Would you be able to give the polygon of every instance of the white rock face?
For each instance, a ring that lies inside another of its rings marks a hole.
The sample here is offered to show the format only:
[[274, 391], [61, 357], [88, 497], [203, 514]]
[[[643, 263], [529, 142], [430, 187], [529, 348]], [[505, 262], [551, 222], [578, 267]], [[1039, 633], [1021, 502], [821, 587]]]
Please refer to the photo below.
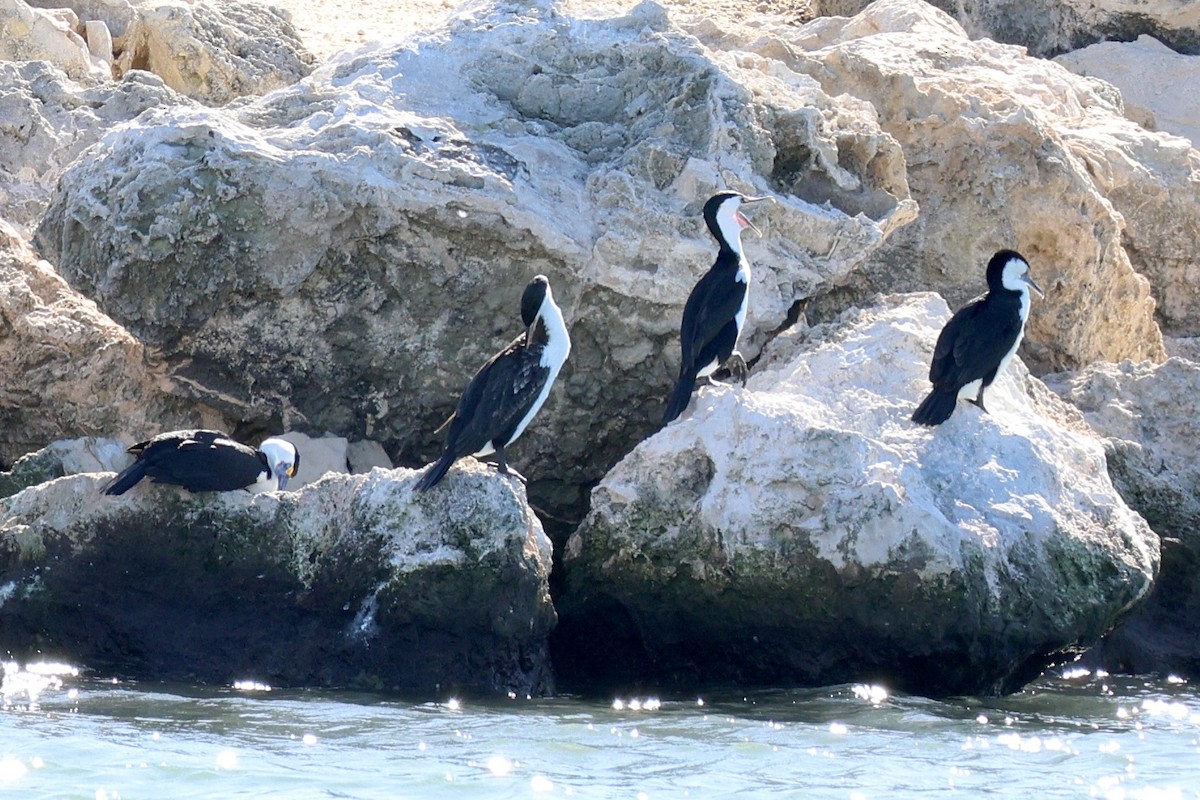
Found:
[[745, 240], [753, 270], [750, 310], [741, 350], [752, 356], [802, 297], [845, 280], [896, 228], [914, 219], [899, 148], [877, 128], [869, 105], [824, 94], [812, 80], [751, 57], [706, 48], [674, 27], [660, 7], [645, 3], [628, 16], [599, 21], [566, 17], [547, 1], [517, 10], [503, 3], [473, 7], [443, 32], [336, 61], [295, 87], [225, 110], [188, 108], [154, 112], [112, 133], [64, 178], [37, 239], [68, 277], [137, 335], [160, 349], [211, 401], [246, 419], [296, 411], [315, 426], [347, 437], [382, 440], [401, 462], [422, 463], [441, 449], [436, 430], [479, 365], [519, 332], [519, 291], [534, 273], [547, 274], [572, 331], [573, 352], [544, 410], [522, 439], [513, 463], [527, 475], [577, 482], [594, 481], [656, 423], [677, 368], [679, 319], [689, 290], [716, 255], [699, 211], [710, 194], [727, 187], [777, 195], [779, 202], [752, 213], [764, 236]]
[[47, 208], [50, 195], [66, 167], [105, 135], [108, 129], [133, 118], [147, 109], [165, 106], [194, 104], [165, 86], [157, 76], [137, 71], [122, 81], [88, 86], [71, 80], [45, 62], [0, 63], [0, 139], [0, 217], [15, 226], [25, 239]]
[[1122, 117], [1119, 98], [1110, 88], [1023, 53], [1020, 48], [970, 39], [950, 17], [917, 0], [879, 0], [854, 18], [826, 18], [798, 28], [779, 26], [767, 34], [734, 29], [708, 32], [704, 41], [749, 47], [817, 80], [830, 95], [846, 94], [871, 103], [882, 126], [904, 146], [909, 186], [922, 211], [918, 222], [901, 230], [871, 257], [860, 298], [877, 291], [938, 290], [955, 308], [983, 290], [983, 268], [992, 253], [1007, 246], [1025, 254], [1048, 296], [1030, 323], [1023, 351], [1038, 370], [1073, 368], [1100, 359], [1164, 359], [1149, 283], [1132, 268], [1123, 235], [1139, 246], [1160, 237], [1162, 250], [1175, 253], [1165, 265], [1148, 256], [1138, 259], [1139, 268], [1155, 260], [1155, 278], [1169, 271], [1185, 282], [1200, 221], [1200, 161], [1180, 140], [1146, 131]]
[[1077, 74], [1102, 79], [1120, 90], [1127, 117], [1151, 130], [1161, 130], [1188, 139], [1194, 147], [1200, 144], [1200, 97], [1189, 89], [1200, 83], [1200, 56], [1179, 54], [1152, 36], [1142, 35], [1133, 42], [1102, 42], [1058, 56], [1054, 60]]
[[289, 480], [288, 490], [296, 489], [321, 479], [328, 473], [348, 474], [348, 442], [345, 438], [327, 435], [316, 438], [295, 431], [283, 433], [280, 437], [293, 443], [300, 457], [300, 467], [295, 477]]
[[[1144, 34], [1156, 35], [1180, 52], [1200, 53], [1200, 9], [1190, 0], [932, 0], [933, 5], [954, 16], [974, 39], [986, 38], [1026, 47], [1034, 55], [1048, 58], [1104, 40], [1130, 41]], [[854, 14], [867, 5], [868, 0], [820, 0], [821, 14]]]
[[[470, 462], [453, 470], [437, 492], [413, 495], [414, 470], [376, 470], [368, 475], [332, 475], [298, 492], [190, 494], [180, 489], [144, 483], [117, 499], [100, 494], [111, 474], [74, 475], [36, 486], [0, 501], [0, 576], [16, 586], [0, 619], [0, 636], [14, 655], [48, 647], [68, 658], [114, 674], [228, 682], [230, 675], [260, 675], [272, 685], [334, 685], [427, 692], [466, 689], [537, 694], [553, 689], [545, 641], [556, 620], [548, 591], [551, 547], [518, 482], [497, 477], [493, 470]], [[22, 622], [32, 615], [39, 621], [35, 631]]]
[[94, 57], [89, 50], [87, 42], [64, 20], [49, 11], [33, 8], [22, 0], [0, 0], [0, 61], [26, 62], [31, 61], [48, 61], [76, 80], [94, 83], [111, 77], [105, 62]]
[[162, 77], [168, 85], [189, 97], [217, 106], [246, 95], [258, 95], [292, 84], [310, 72], [315, 59], [302, 44], [286, 13], [267, 5], [231, 0], [206, 0], [200, 3], [183, 0], [155, 0], [134, 5], [135, 16], [124, 35], [116, 64], [121, 74], [133, 69], [147, 69]]
[[1019, 685], [1057, 653], [1096, 639], [1149, 590], [1158, 565], [1158, 541], [1143, 520], [1123, 503], [1108, 478], [1099, 441], [1065, 424], [1071, 413], [1017, 362], [989, 390], [989, 415], [968, 404], [932, 431], [907, 419], [928, 388], [926, 376], [934, 341], [950, 310], [936, 294], [884, 297], [881, 306], [849, 313], [829, 327], [788, 334], [774, 341], [746, 389], [701, 389], [694, 412], [641, 444], [603, 479], [592, 495], [592, 511], [565, 549], [566, 584], [559, 609], [566, 627], [616, 603], [640, 633], [647, 656], [667, 676], [697, 669], [714, 679], [757, 671], [756, 677], [832, 684], [882, 674], [899, 686], [932, 693], [994, 691]]

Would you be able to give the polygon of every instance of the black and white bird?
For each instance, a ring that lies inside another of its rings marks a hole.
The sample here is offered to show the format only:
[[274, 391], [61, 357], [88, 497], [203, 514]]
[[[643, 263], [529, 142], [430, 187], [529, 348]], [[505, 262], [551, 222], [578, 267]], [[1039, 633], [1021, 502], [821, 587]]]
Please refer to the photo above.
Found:
[[758, 231], [739, 209], [746, 204], [774, 199], [769, 197], [749, 197], [736, 192], [721, 192], [710, 198], [704, 206], [703, 216], [709, 230], [719, 245], [719, 252], [713, 265], [692, 290], [684, 309], [680, 332], [682, 355], [678, 379], [669, 399], [663, 418], [664, 425], [677, 418], [688, 405], [696, 380], [701, 377], [709, 378], [720, 366], [728, 366], [733, 374], [744, 386], [746, 379], [746, 363], [735, 349], [747, 313], [750, 267], [742, 250], [741, 231], [748, 227]]
[[464, 391], [452, 416], [443, 427], [449, 426], [443, 452], [437, 461], [430, 465], [415, 487], [420, 492], [431, 488], [441, 480], [454, 462], [467, 455], [482, 456], [496, 453], [499, 474], [509, 474], [504, 452], [523, 432], [543, 405], [559, 372], [570, 352], [571, 343], [561, 311], [555, 302], [547, 278], [539, 274], [529, 282], [522, 295], [521, 315], [525, 331], [480, 368]]
[[289, 478], [294, 477], [300, 466], [299, 454], [291, 442], [275, 437], [266, 439], [257, 449], [238, 443], [226, 434], [210, 430], [180, 430], [160, 434], [148, 440], [133, 445], [126, 451], [136, 456], [134, 463], [118, 474], [103, 490], [106, 495], [122, 495], [146, 477], [157, 483], [177, 485], [193, 492], [237, 490], [274, 481], [276, 489], [285, 490]]
[[956, 312], [941, 332], [937, 341], [929, 373], [933, 389], [912, 415], [912, 422], [931, 426], [941, 424], [951, 416], [960, 397], [969, 400], [985, 412], [984, 391], [1011, 360], [1021, 343], [1031, 304], [1030, 287], [1044, 296], [1043, 291], [1031, 277], [1027, 261], [1014, 250], [1000, 250], [988, 262], [986, 277], [989, 291]]

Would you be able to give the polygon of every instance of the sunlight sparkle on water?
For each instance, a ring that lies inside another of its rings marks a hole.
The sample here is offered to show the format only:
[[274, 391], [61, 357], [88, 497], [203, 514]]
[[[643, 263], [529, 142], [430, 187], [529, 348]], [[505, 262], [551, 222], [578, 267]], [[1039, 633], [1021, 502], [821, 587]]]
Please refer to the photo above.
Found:
[[451, 698], [446, 702], [445, 706], [448, 710], [453, 711], [460, 711], [462, 707], [461, 702], [456, 698]]
[[233, 750], [223, 750], [216, 756], [215, 763], [217, 768], [223, 770], [233, 770], [237, 768], [238, 764], [238, 756]]
[[241, 680], [233, 682], [233, 686], [234, 690], [252, 692], [268, 692], [272, 691], [272, 687], [266, 684], [257, 682], [250, 680]]
[[838, 722], [832, 722], [829, 727], [829, 732], [834, 735], [844, 735], [848, 733], [848, 728], [845, 724]]
[[852, 687], [852, 691], [856, 698], [868, 701], [874, 705], [880, 705], [888, 699], [888, 692], [884, 687], [877, 685], [857, 684]]
[[302, 738], [302, 743], [309, 746], [317, 744], [318, 740], [317, 736], [311, 733], [305, 733]]
[[538, 775], [531, 778], [531, 791], [542, 793], [549, 792], [553, 792], [555, 787], [552, 781], [544, 776]]
[[28, 771], [27, 767], [19, 761], [10, 757], [6, 757], [0, 760], [0, 783], [11, 783], [16, 781], [23, 777]]
[[494, 775], [500, 777], [507, 776], [512, 772], [514, 764], [508, 759], [499, 755], [493, 755], [487, 760], [486, 765], [489, 772]]

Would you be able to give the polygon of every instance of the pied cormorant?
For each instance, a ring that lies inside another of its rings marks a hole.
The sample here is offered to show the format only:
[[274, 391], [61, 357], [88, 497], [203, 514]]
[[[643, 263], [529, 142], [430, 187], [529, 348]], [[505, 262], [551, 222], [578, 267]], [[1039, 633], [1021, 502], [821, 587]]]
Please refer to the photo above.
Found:
[[569, 353], [571, 344], [561, 311], [554, 301], [547, 278], [539, 274], [528, 283], [522, 296], [521, 313], [525, 331], [480, 368], [464, 391], [452, 416], [443, 427], [449, 426], [444, 448], [438, 460], [430, 465], [414, 487], [422, 492], [436, 485], [456, 460], [469, 455], [484, 456], [496, 453], [499, 473], [509, 474], [504, 449], [519, 437], [543, 405], [557, 376]]
[[992, 257], [987, 267], [988, 292], [957, 311], [942, 330], [937, 341], [929, 373], [933, 389], [912, 415], [912, 422], [931, 426], [940, 424], [951, 416], [961, 396], [986, 411], [983, 400], [984, 391], [1014, 356], [1022, 340], [1031, 302], [1030, 287], [1045, 295], [1030, 275], [1028, 262], [1014, 250], [1001, 250]]
[[266, 439], [257, 449], [238, 443], [226, 434], [210, 430], [179, 430], [160, 434], [148, 440], [133, 445], [128, 449], [137, 459], [105, 486], [104, 494], [120, 496], [146, 477], [157, 483], [177, 485], [193, 492], [214, 491], [230, 491], [249, 487], [259, 482], [276, 481], [276, 489], [285, 490], [289, 478], [294, 477], [300, 466], [299, 454], [291, 442], [275, 437]]
[[704, 221], [720, 247], [715, 262], [694, 287], [685, 305], [680, 332], [682, 355], [678, 379], [669, 399], [663, 418], [664, 425], [677, 418], [687, 406], [697, 378], [708, 377], [721, 366], [726, 366], [744, 386], [747, 373], [745, 362], [735, 348], [747, 312], [750, 268], [742, 250], [741, 233], [746, 226], [757, 230], [739, 209], [745, 204], [774, 199], [769, 197], [748, 197], [736, 192], [721, 192], [710, 198], [703, 208]]

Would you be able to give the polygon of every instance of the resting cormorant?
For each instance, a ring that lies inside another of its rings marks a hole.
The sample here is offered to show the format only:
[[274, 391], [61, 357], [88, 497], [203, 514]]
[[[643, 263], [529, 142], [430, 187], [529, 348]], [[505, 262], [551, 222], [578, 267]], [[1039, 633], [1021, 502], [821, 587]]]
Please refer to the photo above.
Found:
[[299, 455], [292, 443], [280, 438], [268, 438], [257, 449], [238, 443], [226, 434], [210, 430], [179, 430], [160, 434], [148, 440], [132, 445], [127, 451], [137, 456], [135, 462], [117, 475], [104, 489], [104, 494], [120, 496], [146, 477], [157, 483], [177, 485], [193, 492], [212, 491], [230, 491], [248, 487], [260, 481], [275, 480], [279, 490], [285, 489], [289, 478], [297, 473], [300, 463]]

